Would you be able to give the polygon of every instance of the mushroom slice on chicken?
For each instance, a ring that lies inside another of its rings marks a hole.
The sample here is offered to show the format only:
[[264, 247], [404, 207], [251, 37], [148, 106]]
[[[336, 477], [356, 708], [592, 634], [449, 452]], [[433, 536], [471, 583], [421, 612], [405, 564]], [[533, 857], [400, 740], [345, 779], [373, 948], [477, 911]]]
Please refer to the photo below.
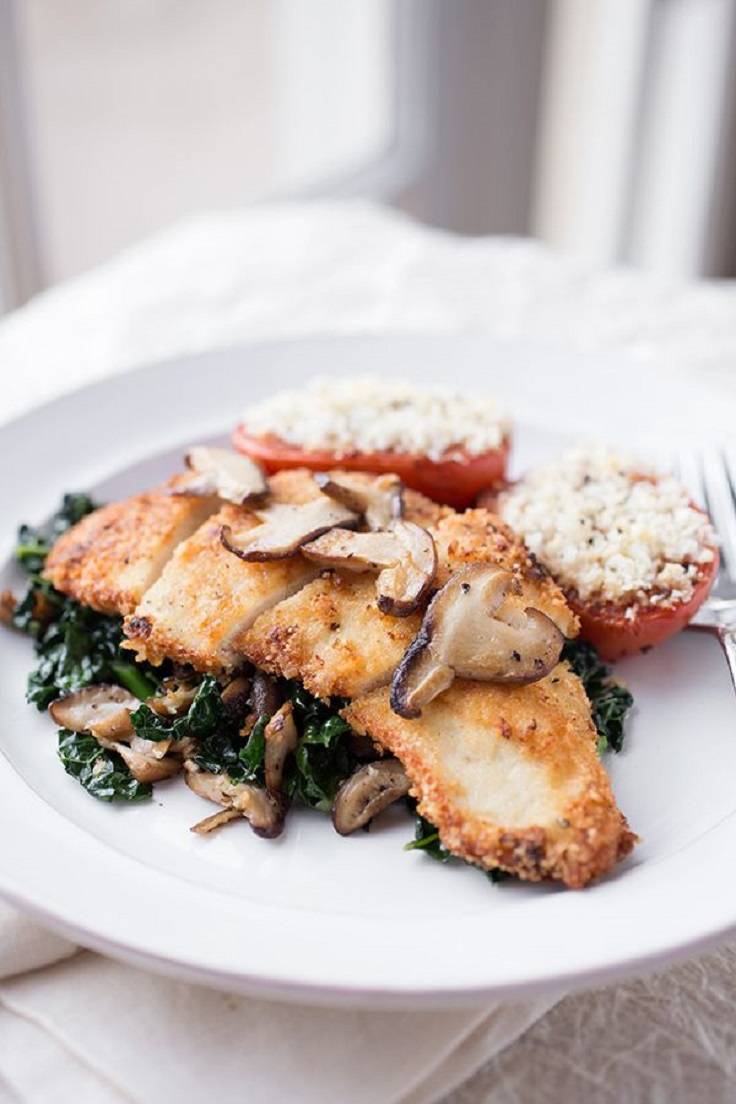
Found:
[[558, 661], [564, 641], [563, 634], [551, 619], [539, 610], [526, 606], [520, 596], [520, 586], [510, 571], [492, 565], [474, 564], [460, 571], [437, 593], [427, 609], [419, 634], [410, 646], [396, 672], [391, 688], [391, 708], [399, 715], [408, 718], [420, 717], [422, 707], [449, 688], [456, 676], [481, 681], [524, 683], [537, 681], [549, 673]]
[[[225, 775], [218, 775], [202, 771], [191, 761], [185, 761], [185, 782], [193, 792], [232, 811], [248, 820], [256, 834], [265, 838], [274, 838], [283, 831], [286, 807], [281, 796], [270, 792], [263, 787], [247, 782], [234, 783]], [[195, 825], [192, 830], [199, 831], [199, 826]]]
[[190, 448], [184, 459], [191, 473], [179, 481], [176, 492], [199, 496], [215, 496], [238, 505], [262, 500], [268, 494], [268, 487], [263, 470], [256, 462], [242, 454], [231, 450], [201, 446]]
[[324, 495], [318, 497], [297, 505], [276, 502], [261, 510], [253, 511], [261, 524], [238, 533], [226, 525], [221, 528], [220, 538], [226, 549], [247, 562], [283, 559], [296, 553], [302, 545], [336, 526], [349, 527], [358, 524], [360, 516]]
[[348, 835], [367, 824], [387, 807], [410, 792], [410, 782], [402, 765], [397, 758], [388, 758], [365, 764], [352, 774], [340, 787], [336, 795], [333, 807], [333, 824], [339, 834]]
[[408, 616], [416, 610], [431, 587], [436, 569], [437, 557], [433, 538], [427, 530], [415, 523], [398, 520], [390, 528], [379, 532], [354, 533], [341, 529], [336, 529], [305, 545], [301, 551], [307, 558], [321, 565], [358, 573], [378, 570], [377, 589], [377, 604], [382, 613], [400, 617]]
[[404, 512], [403, 493], [403, 485], [398, 475], [386, 474], [370, 480], [342, 472], [327, 472], [314, 474], [315, 481], [324, 493], [347, 508], [363, 516], [369, 529], [374, 531], [388, 528], [391, 523], [401, 518]]
[[49, 712], [57, 725], [75, 732], [89, 732], [98, 739], [110, 741], [130, 738], [135, 734], [129, 715], [142, 704], [136, 696], [118, 685], [102, 684], [86, 687], [56, 700], [49, 706]]

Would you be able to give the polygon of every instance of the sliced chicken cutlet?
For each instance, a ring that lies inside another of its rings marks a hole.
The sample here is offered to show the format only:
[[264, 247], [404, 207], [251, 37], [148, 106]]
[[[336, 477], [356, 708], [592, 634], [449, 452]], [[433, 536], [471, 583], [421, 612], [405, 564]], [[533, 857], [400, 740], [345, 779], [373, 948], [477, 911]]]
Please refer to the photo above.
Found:
[[198, 498], [174, 493], [183, 477], [177, 476], [156, 489], [101, 508], [88, 515], [56, 541], [46, 561], [44, 575], [57, 590], [103, 613], [124, 615], [132, 613], [150, 586], [155, 582], [178, 544], [190, 537], [221, 504], [217, 497]]
[[[381, 613], [376, 602], [375, 576], [330, 572], [260, 617], [239, 641], [245, 656], [268, 673], [300, 679], [311, 693], [326, 700], [332, 696], [357, 697], [390, 682], [405, 652], [420, 629], [421, 612], [402, 619]], [[407, 493], [407, 519], [421, 523], [432, 532], [438, 551], [437, 587], [444, 585], [453, 573], [471, 562], [492, 562], [511, 570], [522, 584], [524, 602], [547, 613], [567, 637], [576, 637], [579, 625], [560, 590], [504, 523], [484, 509], [458, 514], [433, 504], [420, 495]]]
[[[129, 639], [125, 646], [135, 651], [139, 657], [157, 665], [167, 658], [190, 664], [197, 670], [216, 674], [227, 671], [242, 663], [242, 636], [259, 615], [298, 590], [318, 574], [320, 569], [297, 554], [285, 559], [268, 562], [246, 562], [226, 549], [219, 538], [222, 527], [229, 526], [234, 531], [250, 529], [261, 523], [247, 507], [226, 504], [193, 535], [179, 546], [158, 580], [145, 595], [133, 614], [125, 620], [124, 630]], [[297, 505], [317, 497], [320, 493], [310, 474], [303, 470], [279, 473], [268, 480], [272, 502]]]
[[362, 575], [352, 578], [336, 573], [331, 573], [310, 583], [295, 595], [261, 616], [242, 637], [239, 645], [245, 657], [270, 674], [300, 680], [311, 693], [326, 700], [333, 696], [354, 697], [390, 681], [396, 666], [421, 626], [421, 613], [404, 618], [386, 617], [377, 607], [375, 576]]
[[[375, 574], [355, 575], [330, 571], [260, 617], [239, 642], [245, 656], [268, 673], [300, 679], [310, 692], [325, 699], [335, 696], [355, 697], [390, 681], [396, 666], [421, 626], [421, 612], [402, 618], [384, 615], [377, 606]], [[449, 508], [438, 505], [417, 492], [404, 490], [404, 519], [429, 528], [453, 512]]]
[[437, 587], [444, 586], [455, 572], [472, 563], [493, 563], [510, 571], [521, 582], [523, 602], [543, 612], [553, 620], [565, 637], [574, 639], [579, 633], [579, 620], [568, 605], [562, 591], [542, 565], [531, 555], [521, 539], [496, 515], [484, 509], [473, 509], [443, 518], [432, 530], [438, 553]]
[[437, 828], [442, 844], [456, 856], [487, 869], [499, 868], [531, 881], [558, 880], [573, 888], [581, 888], [629, 854], [636, 840], [615, 802], [608, 777], [599, 761], [589, 703], [579, 680], [563, 662], [545, 679], [522, 686], [456, 681], [449, 690], [424, 707], [421, 718], [407, 721], [391, 711], [387, 687], [354, 701], [341, 713], [357, 732], [367, 734], [401, 761], [410, 779], [420, 812]]

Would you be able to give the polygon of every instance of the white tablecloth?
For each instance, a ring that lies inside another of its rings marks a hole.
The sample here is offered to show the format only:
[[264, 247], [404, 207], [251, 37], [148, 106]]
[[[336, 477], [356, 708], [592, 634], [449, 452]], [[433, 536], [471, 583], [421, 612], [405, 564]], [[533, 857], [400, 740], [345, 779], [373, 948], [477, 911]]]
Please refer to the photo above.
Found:
[[[445, 1100], [445, 1104], [617, 1101], [723, 1101], [736, 1098], [736, 943], [660, 974], [564, 999], [544, 1015], [553, 999], [448, 1013], [339, 1013], [289, 1008], [168, 982], [82, 952], [0, 905], [0, 1034], [0, 1104], [6, 1101], [162, 1101], [363, 1101], [372, 1104]], [[158, 358], [251, 340], [319, 333], [472, 331], [622, 353], [667, 368], [674, 364], [707, 376], [736, 408], [736, 288], [732, 285], [677, 285], [625, 271], [599, 271], [522, 240], [462, 239], [425, 229], [363, 202], [344, 204], [266, 206], [190, 219], [129, 251], [102, 268], [47, 293], [0, 323], [1, 414], [4, 419], [75, 385]]]

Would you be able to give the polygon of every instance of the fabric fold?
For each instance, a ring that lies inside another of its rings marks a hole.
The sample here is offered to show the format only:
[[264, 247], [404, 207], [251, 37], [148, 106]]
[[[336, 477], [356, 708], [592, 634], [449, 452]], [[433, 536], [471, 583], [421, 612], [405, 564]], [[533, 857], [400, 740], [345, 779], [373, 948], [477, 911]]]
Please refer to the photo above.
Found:
[[[220, 1103], [266, 1100], [271, 1104], [290, 1104], [304, 1098], [330, 1104], [431, 1104], [470, 1075], [549, 1008], [550, 998], [525, 1003], [423, 1012], [383, 1012], [313, 1008], [249, 998], [161, 978], [85, 951], [74, 959], [0, 983], [0, 1037], [0, 1075], [26, 1100], [41, 1104], [56, 1104], [55, 1084], [63, 1084], [66, 1100], [115, 1102], [127, 1100], [150, 1104], [174, 1098], [180, 1104], [210, 1104], [214, 1094]], [[33, 1064], [24, 1057], [33, 1046]]]

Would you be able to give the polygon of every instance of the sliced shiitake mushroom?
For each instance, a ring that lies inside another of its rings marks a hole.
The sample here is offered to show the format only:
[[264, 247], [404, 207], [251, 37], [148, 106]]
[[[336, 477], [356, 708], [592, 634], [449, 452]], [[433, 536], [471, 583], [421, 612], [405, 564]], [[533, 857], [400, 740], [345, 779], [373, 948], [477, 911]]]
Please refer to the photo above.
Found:
[[390, 528], [379, 532], [355, 533], [342, 529], [335, 529], [304, 545], [302, 551], [306, 557], [321, 565], [355, 572], [380, 571], [376, 586], [378, 607], [383, 613], [403, 617], [413, 613], [420, 605], [432, 585], [437, 563], [437, 554], [433, 538], [427, 530], [417, 524], [400, 520], [393, 523]]
[[243, 724], [247, 715], [251, 691], [251, 681], [246, 675], [238, 675], [230, 681], [222, 691], [221, 695], [222, 701], [232, 719]]
[[251, 714], [255, 720], [262, 716], [273, 716], [281, 706], [283, 699], [283, 695], [276, 679], [257, 669], [254, 675], [251, 688], [250, 701]]
[[110, 747], [120, 754], [136, 781], [144, 783], [152, 783], [164, 780], [177, 773], [181, 768], [181, 761], [166, 756], [158, 757], [143, 754], [122, 742], [112, 742]]
[[396, 758], [387, 758], [363, 765], [341, 785], [337, 792], [333, 807], [333, 825], [340, 835], [347, 835], [364, 826], [387, 807], [409, 792], [410, 782], [401, 763]]
[[[271, 792], [260, 786], [248, 782], [234, 783], [224, 775], [217, 775], [202, 771], [188, 759], [185, 763], [185, 782], [193, 792], [234, 812], [248, 820], [257, 835], [267, 838], [274, 838], [282, 832], [286, 813], [286, 803], [282, 796]], [[201, 830], [196, 824], [192, 830]]]
[[178, 481], [175, 492], [201, 496], [217, 496], [222, 499], [237, 504], [251, 503], [262, 501], [269, 491], [263, 469], [250, 458], [236, 451], [202, 446], [190, 448], [184, 459], [192, 474]]
[[268, 790], [274, 792], [281, 791], [284, 767], [288, 756], [295, 751], [298, 741], [298, 733], [293, 715], [293, 704], [287, 701], [271, 718], [264, 730], [265, 747], [264, 756], [265, 784]]
[[[163, 758], [171, 751], [178, 750], [178, 741], [167, 739], [156, 741], [144, 738], [135, 733], [127, 743], [131, 750], [151, 759], [159, 760]], [[182, 756], [178, 756], [180, 761]]]
[[349, 509], [363, 516], [370, 530], [382, 530], [403, 516], [403, 485], [398, 475], [386, 474], [371, 480], [361, 480], [347, 473], [335, 473], [327, 472], [314, 474], [315, 480], [325, 494]]
[[161, 693], [147, 699], [146, 703], [157, 715], [167, 718], [174, 718], [182, 716], [187, 713], [197, 693], [199, 686], [197, 682], [191, 679], [178, 679], [173, 677], [162, 680]]
[[75, 732], [85, 731], [104, 740], [118, 740], [130, 738], [134, 732], [129, 715], [142, 704], [132, 693], [117, 685], [102, 684], [87, 687], [58, 699], [50, 705], [49, 711], [56, 724]]
[[285, 558], [297, 552], [303, 544], [336, 526], [350, 527], [358, 523], [360, 516], [324, 495], [299, 505], [276, 503], [254, 513], [262, 523], [254, 528], [236, 532], [229, 526], [223, 526], [220, 533], [221, 542], [228, 550], [246, 561], [269, 561]]
[[227, 823], [233, 820], [241, 819], [242, 814], [237, 810], [232, 808], [224, 809], [201, 820], [191, 827], [191, 831], [203, 835], [215, 830]]
[[396, 672], [391, 687], [391, 707], [397, 714], [409, 718], [420, 717], [422, 707], [450, 686], [456, 676], [482, 681], [527, 683], [539, 680], [551, 671], [559, 659], [565, 637], [552, 620], [539, 610], [525, 606], [520, 599], [520, 585], [510, 572], [494, 565], [474, 564], [457, 572], [435, 596], [428, 607], [419, 633], [410, 646]]

